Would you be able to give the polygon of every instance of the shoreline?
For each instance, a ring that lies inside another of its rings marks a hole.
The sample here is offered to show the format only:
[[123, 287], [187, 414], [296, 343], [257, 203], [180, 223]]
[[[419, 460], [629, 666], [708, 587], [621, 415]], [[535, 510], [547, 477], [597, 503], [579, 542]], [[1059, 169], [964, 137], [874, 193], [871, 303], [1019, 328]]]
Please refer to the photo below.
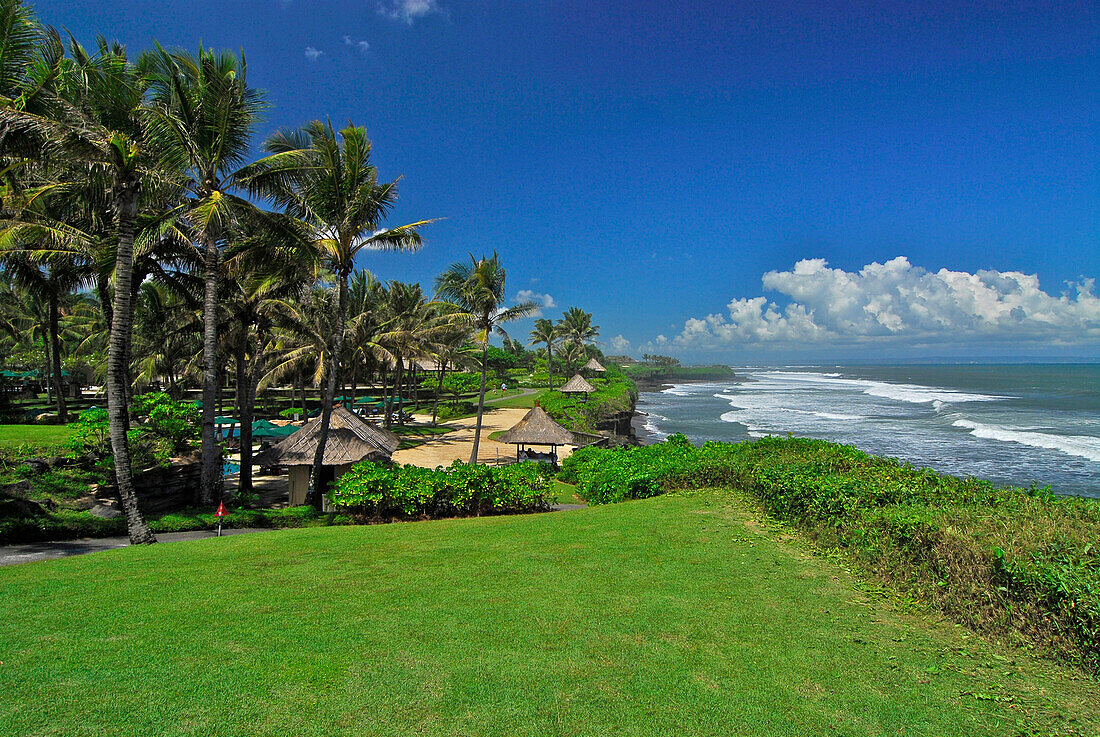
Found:
[[[660, 393], [669, 388], [682, 385], [713, 383], [724, 381], [731, 383], [741, 383], [746, 380], [739, 376], [735, 375], [727, 378], [695, 378], [676, 380], [662, 379], [652, 380], [648, 379], [635, 381], [639, 397], [643, 393]], [[639, 445], [651, 445], [663, 440], [654, 433], [646, 428], [646, 419], [649, 414], [636, 408], [630, 421], [634, 435]]]

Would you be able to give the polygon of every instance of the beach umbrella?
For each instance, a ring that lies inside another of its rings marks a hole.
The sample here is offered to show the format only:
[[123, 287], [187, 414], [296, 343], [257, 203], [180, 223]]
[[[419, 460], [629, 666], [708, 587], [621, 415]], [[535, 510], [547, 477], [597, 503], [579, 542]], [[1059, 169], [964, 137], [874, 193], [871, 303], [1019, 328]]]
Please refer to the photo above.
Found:
[[216, 425], [234, 425], [239, 424], [239, 420], [229, 417], [219, 416], [215, 418], [214, 423]]

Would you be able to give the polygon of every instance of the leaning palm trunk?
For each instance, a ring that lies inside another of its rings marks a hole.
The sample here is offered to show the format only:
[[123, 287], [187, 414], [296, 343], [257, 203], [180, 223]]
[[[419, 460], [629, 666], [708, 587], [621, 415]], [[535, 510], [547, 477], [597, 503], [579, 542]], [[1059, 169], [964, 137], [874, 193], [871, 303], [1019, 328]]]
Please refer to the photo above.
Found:
[[313, 483], [310, 502], [315, 507], [320, 508], [326, 489], [322, 488], [322, 472], [324, 452], [327, 444], [329, 428], [337, 383], [340, 371], [340, 358], [344, 347], [348, 293], [347, 274], [340, 274], [338, 291], [338, 324], [333, 336], [332, 347], [330, 354], [326, 389], [322, 409], [320, 431], [312, 472]]
[[215, 435], [215, 418], [217, 409], [219, 372], [217, 350], [217, 298], [219, 255], [217, 245], [210, 236], [205, 236], [205, 260], [203, 317], [204, 321], [203, 344], [204, 367], [203, 380], [202, 443], [201, 493], [200, 502], [204, 505], [211, 505], [221, 497], [222, 473], [222, 459]]
[[107, 386], [109, 421], [109, 432], [119, 497], [126, 518], [131, 545], [155, 543], [156, 539], [147, 524], [138, 504], [133, 484], [131, 460], [127, 433], [129, 428], [127, 399], [129, 373], [125, 361], [133, 325], [130, 310], [134, 232], [137, 197], [136, 186], [119, 184], [121, 193], [118, 218], [118, 246], [115, 268], [116, 286], [114, 296], [108, 348]]
[[483, 423], [484, 401], [486, 389], [487, 373], [487, 358], [488, 340], [487, 337], [483, 346], [480, 389], [473, 447], [469, 463], [473, 464], [477, 462], [480, 438]]

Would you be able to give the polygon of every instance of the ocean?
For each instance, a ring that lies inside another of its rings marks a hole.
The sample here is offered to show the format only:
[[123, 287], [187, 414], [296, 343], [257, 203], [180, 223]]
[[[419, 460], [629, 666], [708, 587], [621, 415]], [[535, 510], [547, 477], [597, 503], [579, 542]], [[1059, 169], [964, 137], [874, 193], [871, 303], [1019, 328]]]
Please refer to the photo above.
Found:
[[736, 380], [685, 384], [639, 395], [637, 427], [642, 438], [660, 439], [678, 431], [698, 443], [709, 440], [737, 441], [771, 435], [810, 437], [850, 444], [872, 454], [889, 456], [952, 475], [982, 477], [1000, 485], [1049, 486], [1056, 493], [1100, 497], [1100, 364], [1005, 365], [782, 366], [734, 366]]

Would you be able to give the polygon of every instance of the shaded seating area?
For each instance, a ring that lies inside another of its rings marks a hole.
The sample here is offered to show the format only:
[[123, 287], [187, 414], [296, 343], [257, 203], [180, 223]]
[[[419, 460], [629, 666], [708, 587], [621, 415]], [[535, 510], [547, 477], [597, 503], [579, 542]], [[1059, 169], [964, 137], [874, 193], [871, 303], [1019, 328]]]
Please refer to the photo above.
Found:
[[[363, 460], [389, 461], [400, 442], [397, 436], [365, 421], [340, 404], [333, 408], [324, 455], [321, 483], [323, 489], [348, 471], [352, 465]], [[305, 504], [311, 469], [320, 439], [320, 418], [314, 418], [275, 445], [257, 454], [253, 460], [254, 465], [266, 467], [278, 466], [287, 468], [290, 490], [290, 506]]]
[[[556, 469], [558, 460], [557, 447], [563, 445], [575, 445], [574, 434], [553, 420], [537, 403], [518, 423], [497, 438], [497, 442], [517, 445], [517, 460], [532, 460], [550, 463]], [[536, 451], [526, 446], [536, 446], [549, 447], [549, 452]]]
[[588, 395], [596, 391], [595, 387], [591, 384], [582, 376], [578, 373], [573, 376], [565, 385], [561, 386], [559, 390], [564, 394], [571, 395], [583, 395], [586, 402], [588, 398]]

